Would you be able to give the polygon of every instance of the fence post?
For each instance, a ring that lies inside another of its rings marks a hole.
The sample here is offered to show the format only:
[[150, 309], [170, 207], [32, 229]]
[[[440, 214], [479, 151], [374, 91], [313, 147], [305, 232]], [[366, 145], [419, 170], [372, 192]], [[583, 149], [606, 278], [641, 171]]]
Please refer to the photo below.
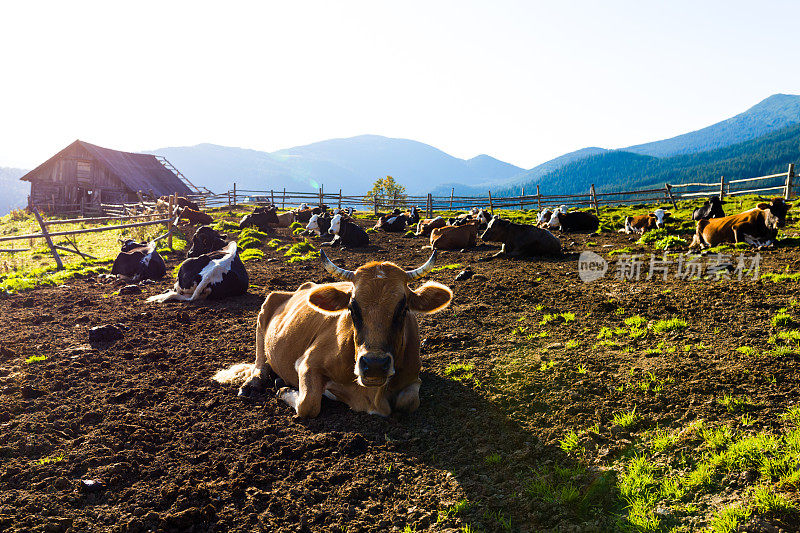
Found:
[[592, 201], [593, 201], [596, 214], [599, 218], [599, 210], [598, 203], [595, 190], [595, 185], [591, 183], [591, 187], [590, 192]]
[[377, 217], [379, 211], [378, 196], [376, 193], [374, 196], [374, 213]]
[[342, 190], [340, 187], [339, 191], [338, 206], [339, 209], [341, 209], [342, 205]]
[[321, 208], [323, 204], [323, 186], [320, 186], [319, 191], [319, 207]]
[[227, 200], [229, 211], [231, 208], [231, 191], [229, 190], [226, 192], [227, 196]]
[[282, 206], [281, 210], [285, 210], [286, 191], [286, 190], [285, 186], [283, 189]]
[[237, 201], [237, 197], [236, 182], [234, 182], [233, 185], [233, 205], [236, 205]]
[[522, 196], [520, 199], [520, 210], [524, 210], [524, 203], [523, 203], [525, 195], [525, 188], [523, 185], [522, 190]]
[[725, 183], [724, 178], [724, 176], [721, 176], [720, 183], [720, 191], [719, 196], [721, 201], [724, 197], [724, 192], [725, 194], [724, 187]]
[[271, 202], [272, 206], [276, 205], [275, 204], [274, 194], [274, 190], [272, 189], [270, 190]]
[[[167, 244], [171, 251], [172, 249], [172, 236], [173, 208], [173, 195], [170, 194], [168, 204], [168, 211], [167, 234]], [[230, 203], [230, 191], [228, 191], [229, 195], [228, 198]]]
[[789, 200], [791, 196], [792, 190], [793, 182], [792, 178], [794, 177], [794, 164], [790, 163], [788, 168], [786, 181], [785, 186], [785, 192], [784, 199]]
[[488, 196], [490, 207], [490, 211], [493, 217], [494, 215], [493, 201], [492, 199], [491, 190], [488, 191]]
[[536, 188], [537, 202], [538, 210], [541, 211], [541, 197], [539, 185], [537, 185]]
[[33, 212], [41, 228], [42, 233], [45, 239], [48, 246], [49, 247], [56, 262], [57, 270], [63, 270], [64, 267], [50, 236], [47, 231], [46, 226], [43, 221], [41, 216], [36, 206], [33, 206]]
[[432, 193], [428, 193], [427, 198], [427, 218], [429, 219], [433, 218], [432, 196]]
[[677, 209], [677, 205], [675, 200], [671, 192], [671, 185], [667, 183], [665, 183], [665, 190], [668, 197], [673, 206], [674, 209]]

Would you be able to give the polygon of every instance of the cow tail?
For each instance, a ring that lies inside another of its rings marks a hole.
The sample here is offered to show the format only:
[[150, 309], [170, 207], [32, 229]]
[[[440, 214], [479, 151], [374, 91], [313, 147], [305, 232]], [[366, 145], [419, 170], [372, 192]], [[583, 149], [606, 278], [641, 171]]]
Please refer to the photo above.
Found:
[[248, 363], [241, 363], [232, 366], [227, 369], [220, 370], [214, 375], [212, 379], [217, 382], [224, 385], [242, 385], [252, 373], [255, 365]]

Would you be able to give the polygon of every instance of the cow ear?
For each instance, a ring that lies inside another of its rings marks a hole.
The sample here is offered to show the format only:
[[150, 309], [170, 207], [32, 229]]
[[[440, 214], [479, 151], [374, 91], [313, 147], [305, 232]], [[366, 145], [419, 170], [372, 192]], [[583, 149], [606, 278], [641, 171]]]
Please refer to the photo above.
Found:
[[648, 217], [652, 218], [656, 218], [656, 217], [655, 213], [652, 213], [652, 212], [648, 214]]
[[448, 306], [452, 298], [452, 292], [448, 287], [436, 282], [430, 281], [415, 291], [411, 291], [409, 298], [409, 309], [414, 312], [428, 314], [437, 312]]
[[664, 219], [669, 218], [673, 215], [669, 212], [665, 212], [663, 216]]
[[791, 210], [792, 205], [793, 204], [785, 204], [787, 212], [790, 208]]
[[328, 314], [335, 314], [342, 311], [347, 308], [351, 297], [350, 293], [339, 289], [334, 286], [328, 285], [323, 285], [314, 290], [309, 294], [308, 301], [310, 305], [319, 311]]
[[766, 210], [770, 208], [770, 204], [766, 203], [759, 203], [758, 205], [757, 203], [757, 208], [762, 210]]

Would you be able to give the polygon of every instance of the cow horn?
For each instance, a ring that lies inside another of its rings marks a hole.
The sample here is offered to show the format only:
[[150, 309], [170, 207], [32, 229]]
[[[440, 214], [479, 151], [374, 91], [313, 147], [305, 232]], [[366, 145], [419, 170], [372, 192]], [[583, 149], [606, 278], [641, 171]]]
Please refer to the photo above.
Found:
[[352, 281], [356, 272], [344, 269], [343, 269], [334, 264], [327, 256], [324, 251], [325, 250], [320, 250], [320, 256], [323, 261], [323, 267], [331, 274], [335, 277], [343, 281]]
[[416, 269], [409, 271], [405, 271], [407, 279], [407, 281], [413, 281], [419, 279], [428, 273], [433, 268], [438, 250], [434, 250], [431, 255], [427, 262], [420, 267]]

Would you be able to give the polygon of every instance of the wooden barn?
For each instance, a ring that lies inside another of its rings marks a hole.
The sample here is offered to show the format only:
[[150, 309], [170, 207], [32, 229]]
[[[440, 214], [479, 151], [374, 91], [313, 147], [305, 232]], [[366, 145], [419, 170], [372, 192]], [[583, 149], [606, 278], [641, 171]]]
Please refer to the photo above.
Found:
[[31, 182], [31, 191], [27, 206], [54, 213], [83, 212], [103, 212], [102, 204], [114, 204], [133, 203], [140, 201], [139, 194], [161, 196], [176, 193], [183, 196], [197, 192], [193, 185], [166, 160], [153, 155], [125, 152], [101, 147], [77, 139], [64, 149], [19, 179]]

